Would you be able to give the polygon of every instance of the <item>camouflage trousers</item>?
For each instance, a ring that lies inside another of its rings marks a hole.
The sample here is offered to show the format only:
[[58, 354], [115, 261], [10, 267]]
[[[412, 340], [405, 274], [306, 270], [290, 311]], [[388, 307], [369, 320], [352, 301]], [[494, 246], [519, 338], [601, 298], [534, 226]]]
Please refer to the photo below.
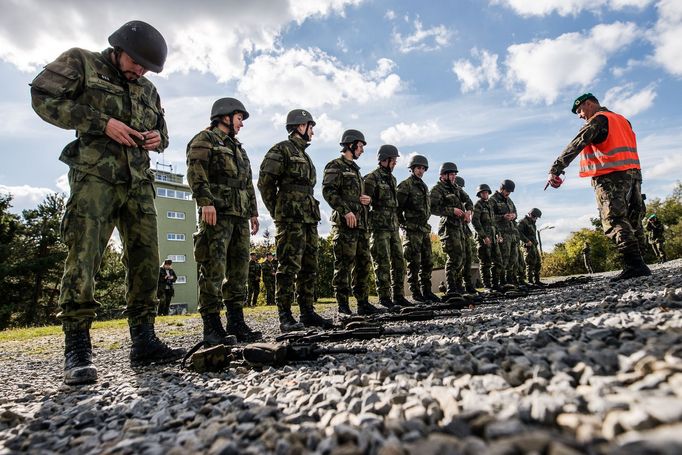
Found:
[[516, 235], [511, 232], [501, 232], [502, 242], [499, 244], [500, 256], [502, 267], [499, 275], [500, 283], [503, 284], [510, 284], [516, 282], [516, 270], [518, 266], [518, 243], [516, 240]]
[[517, 264], [515, 270], [515, 275], [517, 278], [518, 282], [522, 282], [526, 281], [526, 271], [527, 265], [526, 265], [524, 248], [520, 245], [520, 239], [517, 243]]
[[658, 260], [663, 262], [667, 261], [667, 258], [664, 247], [664, 238], [660, 237], [656, 238], [650, 237], [649, 242]]
[[276, 280], [272, 279], [270, 280], [264, 281], [264, 285], [266, 297], [266, 305], [274, 305], [275, 303], [275, 281]]
[[486, 245], [484, 241], [480, 239], [477, 240], [477, 255], [478, 255], [481, 279], [485, 287], [489, 288], [498, 284], [499, 282], [499, 274], [502, 268], [499, 245], [498, 244], [493, 237], [490, 245]]
[[369, 232], [365, 229], [352, 229], [345, 227], [334, 226], [332, 230], [332, 245], [334, 256], [334, 273], [332, 283], [337, 303], [347, 302], [351, 291], [351, 282], [353, 294], [358, 300], [367, 300], [369, 293], [369, 280], [371, 261], [369, 246]]
[[151, 182], [145, 182], [132, 186], [128, 184], [112, 184], [98, 177], [72, 169], [69, 173], [70, 196], [67, 202], [61, 226], [61, 236], [68, 249], [61, 284], [59, 301], [60, 309], [58, 316], [65, 330], [89, 328], [99, 306], [94, 297], [95, 277], [100, 268], [102, 256], [106, 249], [114, 228], [118, 228], [123, 248], [122, 262], [126, 268], [126, 315], [131, 326], [154, 322], [157, 309], [157, 287], [159, 259], [156, 214], [154, 203], [154, 192]]
[[407, 279], [411, 294], [422, 293], [426, 291], [431, 292], [432, 286], [431, 278], [433, 266], [432, 255], [431, 233], [418, 230], [406, 230], [403, 242], [404, 257], [407, 264]]
[[217, 223], [212, 226], [200, 221], [199, 230], [193, 235], [194, 241], [194, 255], [199, 267], [199, 277], [198, 281], [199, 293], [198, 311], [203, 315], [221, 312], [223, 305], [228, 309], [241, 309], [246, 295], [246, 282], [248, 275], [248, 267], [250, 243], [250, 236], [248, 219], [241, 217], [218, 214]]
[[627, 256], [632, 255], [641, 256], [639, 234], [641, 224], [633, 226], [631, 218], [638, 210], [637, 206], [642, 203], [641, 192], [641, 183], [630, 173], [626, 171], [620, 171], [592, 178], [592, 185], [594, 189], [604, 233], [608, 237], [614, 242], [621, 256]]
[[640, 170], [634, 169], [626, 171], [633, 180], [631, 190], [626, 197], [629, 205], [629, 213], [628, 217], [638, 243], [641, 255], [643, 256], [647, 250], [647, 241], [645, 232], [642, 221], [646, 214], [646, 207], [641, 193], [642, 175]]
[[594, 272], [591, 259], [589, 255], [585, 254], [583, 254], [583, 259], [585, 268], [587, 273], [590, 274], [594, 273]]
[[260, 293], [260, 280], [254, 280], [248, 282], [247, 291], [246, 306], [257, 306], [258, 297]]
[[473, 248], [470, 236], [464, 231], [464, 255], [462, 267], [456, 278], [458, 282], [463, 282], [465, 287], [475, 287], [475, 283], [471, 271], [473, 259]]
[[276, 274], [276, 287], [275, 300], [279, 311], [290, 311], [295, 295], [300, 308], [312, 307], [314, 299], [314, 290], [318, 268], [318, 254], [319, 240], [316, 224], [290, 223], [276, 222], [276, 249], [278, 261], [278, 268]]
[[465, 250], [466, 246], [465, 241], [466, 239], [462, 230], [461, 226], [444, 225], [439, 228], [439, 235], [445, 252], [447, 256], [445, 267], [445, 272], [447, 288], [448, 293], [461, 291], [462, 287], [462, 281], [457, 281], [457, 277], [461, 275], [461, 271], [463, 267], [466, 253]]
[[375, 272], [377, 293], [381, 299], [390, 299], [392, 289], [394, 299], [400, 296], [404, 296], [404, 287], [405, 265], [400, 236], [397, 229], [394, 231], [373, 231], [371, 235], [370, 244], [370, 249]]
[[174, 295], [174, 289], [162, 289], [163, 285], [160, 284], [158, 289], [157, 296], [159, 300], [157, 313], [159, 316], [168, 315], [170, 310], [170, 305], [172, 298]]
[[524, 245], [524, 256], [526, 267], [526, 278], [528, 282], [533, 283], [538, 283], [540, 280], [541, 263], [541, 259], [539, 251], [537, 245], [532, 245], [528, 247]]

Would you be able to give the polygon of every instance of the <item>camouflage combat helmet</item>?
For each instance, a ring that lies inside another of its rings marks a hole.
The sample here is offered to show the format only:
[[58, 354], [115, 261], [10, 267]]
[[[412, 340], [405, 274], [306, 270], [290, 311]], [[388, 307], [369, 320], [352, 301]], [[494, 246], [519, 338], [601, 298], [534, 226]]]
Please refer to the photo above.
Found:
[[288, 113], [286, 120], [286, 128], [288, 132], [291, 132], [296, 126], [309, 123], [315, 126], [316, 124], [311, 114], [307, 111], [303, 109], [294, 109]]
[[459, 187], [464, 188], [465, 186], [465, 180], [461, 177], [456, 175], [455, 182]]
[[249, 114], [242, 103], [238, 100], [234, 98], [227, 97], [225, 98], [221, 98], [215, 101], [212, 107], [211, 112], [211, 120], [217, 117], [221, 117], [226, 115], [230, 115], [236, 112], [241, 112], [243, 115], [243, 120], [249, 119]]
[[530, 216], [537, 218], [541, 218], [542, 214], [541, 210], [537, 208], [533, 208], [529, 213]]
[[428, 165], [428, 160], [425, 156], [421, 155], [413, 155], [410, 160], [408, 166], [411, 170], [412, 169], [417, 166], [422, 166], [426, 168], [428, 171], [429, 163]]
[[138, 20], [134, 20], [126, 23], [109, 36], [108, 40], [110, 45], [115, 48], [119, 48], [126, 52], [136, 63], [147, 69], [159, 74], [162, 70], [167, 57], [167, 44], [160, 32], [148, 23]]
[[481, 192], [486, 191], [490, 194], [492, 193], [491, 188], [486, 184], [480, 184], [477, 188], [476, 196], [479, 197]]
[[363, 143], [363, 145], [367, 145], [365, 138], [363, 133], [357, 130], [353, 129], [348, 129], [343, 133], [342, 138], [339, 145], [344, 145], [351, 144], [358, 141]]
[[439, 174], [451, 173], [452, 172], [457, 173], [458, 169], [455, 163], [450, 162], [446, 162], [441, 165]]
[[506, 179], [502, 181], [500, 185], [500, 189], [506, 190], [512, 193], [515, 189], [515, 184], [512, 180]]
[[386, 144], [379, 147], [377, 154], [377, 160], [380, 161], [391, 158], [396, 158], [400, 155], [396, 146]]

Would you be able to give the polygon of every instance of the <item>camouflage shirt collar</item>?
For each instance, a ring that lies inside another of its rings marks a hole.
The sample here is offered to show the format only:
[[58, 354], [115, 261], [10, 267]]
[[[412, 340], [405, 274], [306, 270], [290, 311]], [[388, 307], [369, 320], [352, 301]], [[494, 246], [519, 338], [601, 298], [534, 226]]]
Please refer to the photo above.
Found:
[[303, 151], [305, 151], [310, 144], [311, 143], [309, 143], [299, 136], [295, 134], [291, 134], [289, 137], [289, 140], [294, 143], [295, 146], [299, 149]]
[[340, 158], [344, 164], [345, 164], [351, 167], [356, 170], [359, 170], [359, 166], [357, 164], [354, 160], [349, 160], [343, 156], [340, 157]]
[[114, 51], [114, 49], [110, 47], [103, 50], [101, 54], [106, 65], [110, 67], [113, 73], [116, 74], [120, 81], [130, 84], [132, 83], [136, 84], [139, 83], [139, 79], [134, 81], [129, 81], [116, 65], [112, 62], [111, 58]]
[[215, 134], [221, 141], [226, 142], [228, 141], [231, 142], [237, 146], [241, 146], [241, 144], [238, 140], [238, 139], [232, 137], [217, 126], [216, 126], [211, 129], [211, 132]]

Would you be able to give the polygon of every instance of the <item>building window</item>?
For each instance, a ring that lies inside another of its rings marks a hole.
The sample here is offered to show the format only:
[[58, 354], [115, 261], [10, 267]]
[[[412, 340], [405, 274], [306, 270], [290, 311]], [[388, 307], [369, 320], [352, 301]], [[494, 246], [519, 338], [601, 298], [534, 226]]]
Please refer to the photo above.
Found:
[[178, 275], [175, 284], [186, 284], [187, 282], [187, 277], [183, 275]]
[[185, 234], [177, 233], [167, 233], [167, 240], [172, 241], [184, 241], [186, 240], [186, 236]]
[[157, 188], [157, 196], [165, 198], [168, 198], [184, 200], [191, 200], [191, 192], [170, 189], [164, 188]]
[[186, 255], [168, 255], [167, 258], [175, 263], [181, 263], [186, 262]]
[[167, 218], [172, 219], [185, 220], [186, 216], [185, 212], [169, 211], [167, 211]]

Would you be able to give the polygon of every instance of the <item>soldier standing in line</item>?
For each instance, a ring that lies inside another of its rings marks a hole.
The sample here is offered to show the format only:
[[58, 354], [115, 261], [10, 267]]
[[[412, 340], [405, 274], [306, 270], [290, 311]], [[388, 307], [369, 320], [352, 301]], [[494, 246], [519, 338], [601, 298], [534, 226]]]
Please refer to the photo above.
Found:
[[366, 143], [364, 135], [359, 130], [349, 129], [344, 132], [340, 143], [342, 147], [341, 156], [329, 162], [325, 167], [322, 187], [324, 199], [328, 202], [333, 211], [331, 219], [332, 225], [332, 246], [334, 254], [334, 273], [332, 282], [339, 313], [352, 315], [349, 303], [351, 288], [350, 279], [352, 275], [352, 291], [358, 302], [358, 315], [375, 314], [378, 310], [369, 303], [369, 275], [371, 266], [368, 209], [371, 199], [368, 195], [364, 194], [364, 184], [359, 166], [354, 162], [363, 154]]
[[[375, 273], [377, 290], [380, 304], [389, 308], [395, 305], [405, 306], [412, 304], [404, 296], [404, 285], [405, 265], [399, 232], [397, 190], [397, 184], [392, 172], [395, 167], [399, 153], [397, 148], [392, 145], [382, 145], [379, 149], [377, 155], [379, 167], [364, 177], [365, 192], [371, 199], [370, 224], [371, 234], [370, 247]], [[391, 300], [391, 289], [393, 294], [393, 300]]]
[[274, 305], [275, 301], [275, 284], [276, 264], [274, 263], [273, 256], [271, 252], [266, 252], [266, 259], [261, 265], [261, 270], [262, 280], [265, 288], [266, 294], [266, 305]]
[[[317, 277], [319, 239], [316, 226], [320, 220], [319, 202], [314, 198], [314, 187], [316, 183], [316, 171], [313, 163], [306, 151], [314, 135], [313, 129], [316, 123], [308, 110], [296, 109], [288, 113], [286, 121], [288, 139], [274, 145], [266, 154], [260, 168], [258, 186], [265, 205], [276, 224], [276, 246], [279, 263], [276, 275], [276, 289], [275, 298], [278, 308], [281, 332], [287, 332], [301, 329], [305, 326], [328, 328], [333, 326], [331, 320], [322, 317], [314, 311], [313, 300], [314, 288]], [[300, 323], [295, 320], [291, 312], [291, 308], [294, 298], [294, 292], [301, 312]]]
[[159, 300], [159, 304], [157, 314], [160, 315], [168, 315], [169, 313], [171, 300], [174, 295], [174, 284], [177, 280], [177, 276], [172, 267], [172, 260], [166, 259], [159, 270], [157, 297]]
[[664, 236], [665, 228], [663, 224], [655, 213], [650, 215], [647, 221], [645, 228], [648, 233], [649, 241], [657, 257], [659, 263], [663, 263], [667, 261], [664, 242], [665, 242]]
[[499, 245], [500, 249], [502, 267], [499, 275], [500, 285], [515, 285], [518, 281], [515, 272], [517, 267], [518, 257], [518, 241], [514, 222], [517, 217], [516, 208], [509, 195], [515, 190], [515, 183], [508, 179], [501, 182], [500, 189], [491, 196], [490, 201], [493, 211], [497, 234], [501, 237]]
[[522, 245], [524, 249], [524, 257], [526, 265], [526, 275], [528, 282], [536, 286], [544, 286], [540, 280], [541, 262], [541, 258], [538, 247], [538, 241], [536, 221], [542, 216], [542, 212], [538, 208], [533, 208], [519, 223], [518, 227]]
[[526, 269], [527, 267], [525, 259], [525, 253], [521, 236], [519, 228], [519, 224], [517, 220], [514, 220], [513, 224], [515, 229], [514, 236], [515, 234], [515, 240], [514, 244], [517, 251], [516, 255], [517, 259], [516, 266], [514, 270], [514, 274], [517, 279], [517, 284], [519, 287], [528, 288], [529, 284], [526, 280]]
[[407, 263], [407, 277], [412, 299], [418, 302], [441, 302], [440, 298], [433, 293], [431, 279], [433, 264], [432, 260], [431, 227], [428, 223], [431, 215], [429, 189], [422, 179], [428, 168], [428, 161], [426, 157], [421, 155], [415, 155], [410, 158], [409, 167], [411, 175], [399, 184], [397, 188], [398, 210], [398, 219], [405, 235], [403, 242], [404, 256]]
[[442, 242], [447, 258], [445, 269], [447, 288], [447, 296], [459, 297], [464, 290], [461, 280], [457, 282], [457, 277], [463, 266], [465, 254], [465, 238], [462, 224], [470, 222], [472, 217], [473, 203], [456, 183], [457, 167], [453, 162], [444, 162], [440, 168], [440, 180], [430, 191], [431, 214], [440, 216], [439, 228], [438, 233]]
[[472, 223], [476, 232], [477, 251], [479, 260], [482, 281], [484, 286], [488, 289], [498, 289], [499, 285], [499, 275], [502, 270], [499, 245], [497, 241], [497, 233], [494, 220], [494, 214], [489, 197], [492, 192], [490, 188], [487, 184], [482, 184], [478, 186], [476, 196], [479, 198], [475, 204], [472, 219]]
[[[249, 159], [237, 136], [249, 114], [241, 102], [233, 98], [222, 98], [215, 101], [211, 109], [210, 126], [193, 137], [187, 146], [187, 179], [198, 207], [199, 229], [194, 235], [194, 255], [199, 267], [199, 311], [202, 317], [204, 343], [208, 345], [227, 344], [231, 341], [228, 335], [234, 335], [238, 341], [254, 341], [262, 338], [261, 333], [253, 330], [245, 323], [243, 309], [246, 293], [250, 236], [257, 234], [259, 226], [257, 205]], [[226, 330], [221, 326], [220, 311], [223, 304], [226, 309]]]
[[248, 274], [247, 297], [246, 302], [247, 306], [256, 307], [260, 291], [261, 264], [260, 266], [257, 256], [255, 252], [251, 252], [248, 267]]
[[591, 256], [591, 248], [589, 243], [585, 241], [585, 243], [582, 250], [582, 255], [585, 267], [588, 274], [593, 274], [594, 272], [592, 265]]
[[170, 361], [183, 357], [184, 350], [170, 348], [155, 336], [154, 324], [157, 308], [157, 277], [159, 260], [156, 215], [149, 151], [162, 152], [168, 145], [168, 135], [159, 96], [153, 84], [143, 76], [148, 71], [161, 72], [167, 56], [167, 46], [163, 37], [153, 26], [141, 21], [130, 21], [117, 30], [108, 39], [112, 47], [100, 52], [92, 52], [77, 48], [70, 49], [49, 64], [31, 83], [32, 107], [42, 119], [61, 128], [77, 130], [77, 139], [66, 146], [59, 159], [69, 166], [70, 195], [62, 223], [62, 240], [69, 247], [60, 288], [59, 315], [65, 335], [64, 382], [69, 385], [91, 383], [97, 381], [97, 371], [92, 362], [91, 326], [100, 305], [94, 298], [95, 276], [113, 229], [117, 226], [123, 245], [123, 262], [127, 271], [126, 310], [132, 343], [130, 360], [133, 365]]
[[[456, 279], [459, 281], [463, 281], [465, 291], [470, 294], [474, 294], [477, 293], [474, 281], [473, 280], [471, 271], [473, 260], [473, 247], [472, 243], [473, 239], [473, 233], [468, 223], [462, 223], [462, 227], [465, 241], [464, 245], [465, 247], [464, 251], [465, 255], [461, 275]], [[470, 198], [464, 189], [465, 185], [465, 180], [458, 175], [455, 180], [455, 182], [470, 201]]]

